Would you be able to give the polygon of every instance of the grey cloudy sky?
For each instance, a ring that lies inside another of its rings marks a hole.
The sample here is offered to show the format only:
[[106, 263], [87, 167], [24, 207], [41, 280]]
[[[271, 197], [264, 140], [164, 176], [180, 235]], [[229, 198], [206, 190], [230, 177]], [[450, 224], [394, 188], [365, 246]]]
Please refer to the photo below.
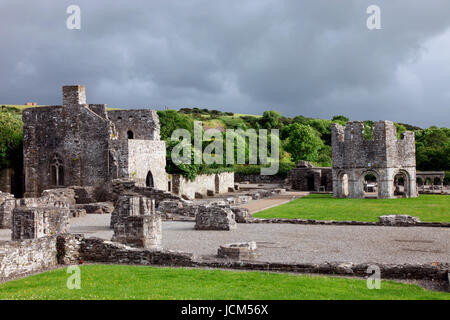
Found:
[[[43, 104], [60, 104], [62, 84], [86, 84], [89, 103], [106, 103], [112, 107], [150, 107], [160, 109], [164, 107], [199, 107], [244, 113], [261, 114], [264, 110], [275, 109], [287, 116], [303, 115], [310, 117], [330, 118], [337, 114], [343, 114], [355, 120], [391, 120], [423, 126], [450, 126], [450, 0], [338, 0], [168, 0], [136, 1], [124, 0], [106, 1], [58, 0], [48, 1], [0, 0], [0, 104], [21, 104], [28, 100]], [[66, 25], [66, 7], [75, 3], [81, 7], [81, 30], [67, 30]], [[366, 8], [372, 4], [380, 5], [382, 30], [368, 30], [366, 26]]]

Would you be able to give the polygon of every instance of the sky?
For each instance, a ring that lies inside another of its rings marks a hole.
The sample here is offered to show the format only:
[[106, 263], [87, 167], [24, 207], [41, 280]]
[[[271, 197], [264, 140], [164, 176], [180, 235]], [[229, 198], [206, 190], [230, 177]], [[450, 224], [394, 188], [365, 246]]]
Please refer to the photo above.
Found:
[[[52, 0], [27, 1], [21, 0], [0, 0], [0, 104], [22, 104], [30, 100], [42, 105], [61, 105], [61, 86], [73, 84], [86, 84], [88, 103], [106, 103], [109, 107], [154, 109], [195, 107], [249, 114], [261, 114], [265, 110], [277, 110], [286, 117], [299, 115], [328, 119], [341, 114], [353, 120], [390, 120], [425, 127], [433, 125], [450, 127], [450, 0], [339, 0], [154, 0], [148, 1], [108, 0]], [[66, 12], [68, 5], [79, 5], [81, 12], [81, 29], [67, 29], [66, 22], [70, 15]], [[370, 5], [380, 6], [381, 29], [369, 30], [366, 22], [370, 15], [366, 11]]]

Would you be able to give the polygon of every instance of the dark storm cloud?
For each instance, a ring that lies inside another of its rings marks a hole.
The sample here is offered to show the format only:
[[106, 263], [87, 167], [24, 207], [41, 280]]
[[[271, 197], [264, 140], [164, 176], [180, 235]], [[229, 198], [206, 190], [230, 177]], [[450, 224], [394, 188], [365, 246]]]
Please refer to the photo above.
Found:
[[[0, 5], [0, 28], [1, 58], [0, 103], [20, 104], [26, 101], [36, 101], [42, 104], [60, 104], [60, 85], [80, 83], [87, 85], [89, 102], [124, 107], [174, 107], [193, 106], [214, 108], [241, 113], [260, 113], [267, 109], [276, 109], [289, 116], [299, 115], [328, 118], [336, 114], [344, 114], [354, 119], [386, 119], [426, 126], [433, 125], [449, 126], [450, 87], [448, 83], [450, 50], [450, 4], [447, 0], [369, 1], [360, 0], [328, 1], [209, 0], [187, 1], [35, 1], [1, 0]], [[382, 30], [369, 31], [366, 27], [366, 9], [371, 3], [381, 6]], [[67, 18], [66, 9], [71, 3], [81, 6], [82, 30], [67, 30], [65, 23]]]

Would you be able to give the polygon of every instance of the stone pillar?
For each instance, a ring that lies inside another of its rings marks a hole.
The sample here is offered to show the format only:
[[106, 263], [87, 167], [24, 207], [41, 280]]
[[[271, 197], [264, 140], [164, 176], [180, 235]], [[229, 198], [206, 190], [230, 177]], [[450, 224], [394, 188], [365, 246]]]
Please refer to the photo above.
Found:
[[114, 235], [111, 241], [121, 243], [129, 246], [141, 248], [160, 248], [162, 240], [162, 227], [161, 216], [155, 213], [151, 215], [131, 216], [124, 218], [114, 226]]
[[120, 219], [125, 218], [129, 216], [150, 215], [156, 213], [155, 206], [155, 200], [140, 196], [121, 196], [117, 202], [111, 217], [110, 227], [113, 228], [116, 223], [120, 221]]
[[73, 85], [69, 86], [63, 86], [63, 106], [71, 105], [75, 105], [86, 104], [86, 90], [84, 85]]
[[111, 218], [111, 226], [114, 230], [112, 241], [135, 247], [144, 248], [157, 248], [161, 247], [162, 231], [161, 215], [155, 211], [155, 200], [140, 196], [121, 196], [116, 205]]

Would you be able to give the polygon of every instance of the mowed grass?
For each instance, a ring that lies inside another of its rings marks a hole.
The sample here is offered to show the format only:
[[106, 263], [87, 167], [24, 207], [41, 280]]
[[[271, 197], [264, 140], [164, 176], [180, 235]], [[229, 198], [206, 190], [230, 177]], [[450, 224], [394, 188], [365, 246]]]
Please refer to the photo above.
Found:
[[358, 300], [367, 299], [439, 299], [450, 300], [450, 294], [442, 292], [435, 292], [426, 290], [416, 285], [406, 284], [389, 281], [381, 281], [381, 289], [368, 290], [365, 279], [355, 279], [259, 272], [240, 272], [236, 271], [150, 267], [140, 266], [108, 265], [85, 265], [80, 267], [81, 271], [81, 289], [68, 289], [66, 285], [69, 275], [64, 268], [5, 283], [0, 285], [0, 299], [146, 299], [170, 300], [177, 299], [207, 299], [224, 300], [232, 299], [243, 300], [266, 299], [270, 300], [287, 299], [354, 299]]
[[331, 194], [313, 194], [308, 196], [297, 199], [286, 204], [271, 208], [254, 214], [255, 217], [262, 218], [283, 218], [296, 219], [335, 220], [340, 221], [344, 220], [363, 221], [378, 221], [378, 217], [382, 215], [397, 214], [405, 214], [418, 217], [424, 222], [450, 222], [450, 196], [440, 195], [421, 195], [417, 198], [383, 199], [334, 199]]

